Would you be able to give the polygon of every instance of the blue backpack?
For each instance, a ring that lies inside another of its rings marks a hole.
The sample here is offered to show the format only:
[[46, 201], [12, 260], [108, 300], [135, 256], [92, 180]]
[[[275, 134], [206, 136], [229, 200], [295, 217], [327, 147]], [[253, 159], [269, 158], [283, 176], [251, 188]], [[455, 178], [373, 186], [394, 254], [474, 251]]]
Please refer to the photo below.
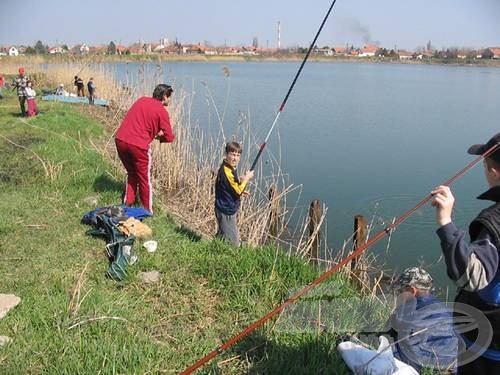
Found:
[[133, 217], [141, 221], [147, 218], [152, 216], [151, 212], [143, 208], [130, 207], [123, 205], [113, 205], [95, 209], [86, 213], [81, 219], [81, 223], [96, 226], [97, 224], [97, 219], [96, 219], [98, 215], [105, 215], [113, 219], [117, 223], [122, 220], [125, 220], [130, 217]]

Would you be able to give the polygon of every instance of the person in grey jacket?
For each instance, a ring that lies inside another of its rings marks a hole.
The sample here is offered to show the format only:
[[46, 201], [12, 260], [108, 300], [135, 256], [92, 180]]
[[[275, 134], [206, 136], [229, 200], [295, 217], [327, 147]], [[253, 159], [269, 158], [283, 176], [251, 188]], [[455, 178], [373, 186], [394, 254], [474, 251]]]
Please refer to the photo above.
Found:
[[96, 87], [92, 77], [91, 77], [88, 82], [87, 85], [88, 92], [89, 104], [92, 105], [94, 104], [94, 100]]

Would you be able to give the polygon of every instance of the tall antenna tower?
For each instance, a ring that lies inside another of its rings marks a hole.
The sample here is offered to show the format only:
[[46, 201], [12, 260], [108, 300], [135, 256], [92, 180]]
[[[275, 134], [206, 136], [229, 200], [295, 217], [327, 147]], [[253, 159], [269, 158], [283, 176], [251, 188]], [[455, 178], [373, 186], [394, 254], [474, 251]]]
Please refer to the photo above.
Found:
[[281, 32], [280, 21], [278, 21], [277, 36], [277, 48], [280, 49], [281, 47]]

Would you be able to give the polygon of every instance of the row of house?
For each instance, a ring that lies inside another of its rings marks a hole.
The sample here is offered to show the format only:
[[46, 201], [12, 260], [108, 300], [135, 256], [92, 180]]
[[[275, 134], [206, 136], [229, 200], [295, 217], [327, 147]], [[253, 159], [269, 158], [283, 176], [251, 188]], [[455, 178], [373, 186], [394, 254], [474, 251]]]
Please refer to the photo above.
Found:
[[[145, 54], [194, 54], [217, 55], [269, 55], [279, 53], [289, 53], [298, 52], [298, 48], [279, 49], [275, 48], [244, 47], [222, 46], [216, 47], [203, 44], [191, 44], [169, 43], [165, 41], [161, 41], [157, 43], [138, 42], [128, 46], [120, 45], [113, 45], [114, 52], [119, 55], [126, 54], [140, 55]], [[314, 53], [329, 56], [373, 57], [386, 50], [376, 45], [368, 44], [360, 48], [341, 46], [315, 48]], [[96, 45], [92, 46], [84, 43], [76, 45], [71, 48], [60, 46], [55, 46], [48, 49], [48, 54], [108, 54], [110, 45]], [[479, 52], [470, 50], [464, 51], [456, 51], [456, 57], [464, 59], [468, 57], [482, 58], [485, 51], [490, 51], [487, 56], [496, 59], [500, 59], [500, 47], [491, 47]], [[436, 51], [429, 51], [413, 52], [399, 49], [393, 52], [401, 59], [419, 59], [433, 57]], [[27, 47], [22, 47], [10, 46], [8, 47], [0, 47], [0, 55], [17, 56], [26, 52]]]
[[0, 48], [0, 55], [17, 56], [19, 55], [19, 50], [18, 48], [14, 46], [9, 46], [11, 47], [6, 47]]
[[472, 50], [449, 50], [443, 51], [425, 50], [414, 52], [400, 49], [388, 51], [387, 50], [376, 45], [366, 45], [361, 48], [347, 47], [342, 46], [336, 47], [327, 47], [314, 49], [314, 52], [318, 54], [323, 54], [327, 56], [344, 56], [367, 57], [381, 56], [392, 53], [401, 60], [418, 59], [431, 58], [435, 56], [450, 57], [449, 55], [461, 59], [471, 58], [476, 58], [480, 59], [485, 57], [497, 59], [500, 59], [500, 47], [492, 47], [484, 49], [480, 51]]

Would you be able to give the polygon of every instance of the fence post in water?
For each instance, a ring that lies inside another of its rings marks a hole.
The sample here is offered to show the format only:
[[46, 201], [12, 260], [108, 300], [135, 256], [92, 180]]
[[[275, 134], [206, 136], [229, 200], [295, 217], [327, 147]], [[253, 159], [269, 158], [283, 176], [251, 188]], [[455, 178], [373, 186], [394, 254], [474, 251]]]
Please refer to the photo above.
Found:
[[[354, 218], [353, 242], [353, 251], [355, 251], [361, 246], [365, 245], [367, 237], [367, 223], [365, 218], [361, 215], [356, 215]], [[357, 259], [353, 258], [351, 261], [351, 271], [355, 271], [357, 263]]]
[[281, 213], [279, 193], [276, 186], [272, 185], [269, 190], [268, 194], [269, 204], [269, 210], [268, 231], [269, 235], [275, 238], [278, 237], [279, 233]]
[[309, 212], [309, 234], [311, 241], [310, 251], [309, 254], [310, 258], [316, 260], [319, 258], [320, 236], [320, 231], [319, 226], [321, 219], [322, 215], [322, 211], [321, 204], [319, 200], [313, 200], [310, 205]]

